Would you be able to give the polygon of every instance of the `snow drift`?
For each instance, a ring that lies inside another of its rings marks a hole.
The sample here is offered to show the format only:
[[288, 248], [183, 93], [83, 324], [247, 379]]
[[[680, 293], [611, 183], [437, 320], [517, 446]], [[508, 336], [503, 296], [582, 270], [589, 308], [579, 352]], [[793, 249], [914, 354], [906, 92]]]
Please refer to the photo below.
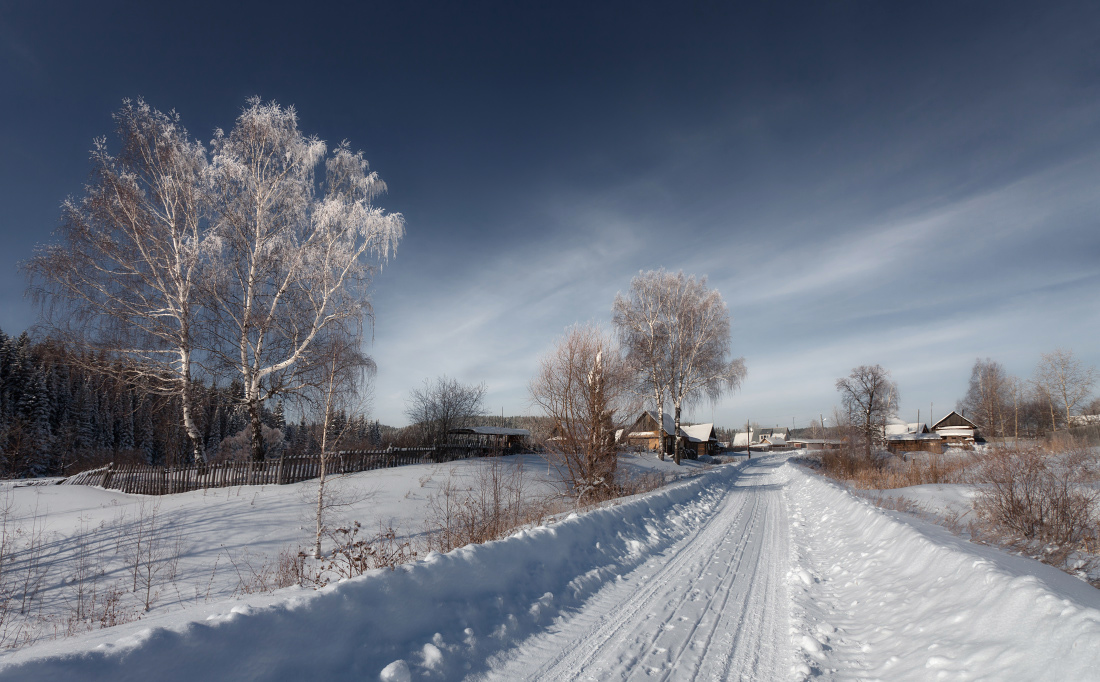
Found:
[[802, 622], [793, 634], [794, 646], [802, 651], [802, 662], [796, 666], [797, 677], [821, 676], [834, 679], [933, 680], [1100, 680], [1100, 592], [1081, 581], [1035, 561], [962, 540], [937, 526], [883, 511], [824, 480], [788, 463], [794, 471], [788, 489], [792, 529], [792, 623]]

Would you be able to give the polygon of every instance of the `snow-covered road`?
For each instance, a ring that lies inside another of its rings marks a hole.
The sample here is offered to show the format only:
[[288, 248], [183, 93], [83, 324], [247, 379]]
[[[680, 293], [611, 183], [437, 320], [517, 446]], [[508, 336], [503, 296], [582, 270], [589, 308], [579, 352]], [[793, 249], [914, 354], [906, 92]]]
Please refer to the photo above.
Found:
[[552, 628], [497, 656], [485, 680], [578, 680], [597, 679], [716, 680], [776, 680], [788, 676], [788, 604], [785, 586], [788, 571], [787, 512], [783, 489], [788, 477], [780, 459], [752, 461], [716, 503], [717, 512], [670, 548], [606, 586], [577, 612], [560, 619]]

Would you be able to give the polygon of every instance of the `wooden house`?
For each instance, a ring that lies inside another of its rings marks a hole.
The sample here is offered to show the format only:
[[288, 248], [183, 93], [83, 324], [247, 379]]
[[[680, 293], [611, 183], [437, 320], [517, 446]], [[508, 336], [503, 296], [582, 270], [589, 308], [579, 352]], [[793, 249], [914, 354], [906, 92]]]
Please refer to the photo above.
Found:
[[944, 439], [940, 434], [929, 432], [917, 432], [913, 433], [892, 434], [886, 436], [887, 449], [893, 453], [901, 453], [922, 451], [940, 454], [944, 451]]
[[713, 423], [699, 424], [681, 427], [681, 431], [686, 441], [685, 449], [693, 450], [696, 457], [703, 455], [715, 455], [718, 451], [718, 443]]
[[[657, 415], [655, 411], [647, 410], [642, 413], [631, 426], [625, 429], [619, 437], [619, 441], [645, 450], [658, 451], [660, 433], [657, 423]], [[718, 452], [716, 435], [713, 424], [699, 424], [688, 426], [682, 426], [678, 434], [683, 441], [685, 454], [689, 458], [694, 458], [701, 454], [712, 455]], [[670, 455], [675, 452], [675, 422], [672, 414], [664, 413], [665, 452]]]
[[971, 447], [976, 443], [985, 443], [974, 423], [957, 412], [952, 411], [933, 425], [931, 430], [940, 436], [948, 447]]
[[[657, 451], [659, 447], [660, 432], [657, 423], [657, 415], [655, 411], [646, 410], [639, 416], [631, 426], [624, 429], [624, 435], [620, 439], [630, 445], [646, 450]], [[667, 413], [663, 415], [664, 419], [665, 445], [666, 454], [673, 454], [675, 445], [674, 434], [675, 433], [673, 416]]]

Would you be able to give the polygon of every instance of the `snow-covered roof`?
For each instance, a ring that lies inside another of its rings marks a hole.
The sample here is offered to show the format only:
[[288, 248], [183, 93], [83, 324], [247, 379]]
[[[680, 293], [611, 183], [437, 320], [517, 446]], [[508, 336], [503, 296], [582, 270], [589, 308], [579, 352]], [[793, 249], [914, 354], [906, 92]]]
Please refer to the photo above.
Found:
[[526, 429], [484, 426], [471, 427], [450, 429], [448, 433], [455, 434], [480, 435], [515, 436], [530, 436], [530, 431]]
[[950, 420], [954, 417], [954, 421], [960, 421], [960, 420], [970, 427], [976, 429], [977, 427], [972, 421], [955, 411], [951, 411], [932, 426], [932, 430], [940, 430], [945, 427], [941, 426], [944, 422]]
[[[675, 433], [675, 422], [671, 414], [666, 411], [663, 415], [664, 429], [666, 433], [671, 436]], [[657, 413], [653, 410], [647, 410], [645, 414], [649, 415], [655, 424], [657, 421]], [[633, 435], [637, 435], [640, 433], [635, 431]]]
[[681, 429], [687, 439], [692, 442], [701, 442], [708, 441], [713, 437], [714, 427], [713, 423], [699, 424], [688, 426], [682, 426]]
[[1088, 415], [1070, 415], [1068, 418], [1068, 422], [1069, 426], [1084, 426], [1086, 425], [1100, 423], [1100, 415], [1095, 415], [1092, 414]]
[[920, 422], [907, 423], [893, 416], [885, 425], [885, 432], [886, 436], [927, 432], [927, 428], [924, 423]]
[[738, 432], [734, 434], [733, 446], [744, 446], [748, 445], [753, 434], [753, 431], [747, 432]]
[[763, 438], [762, 441], [767, 443], [773, 446], [782, 446], [787, 444], [786, 438], [781, 434], [773, 434]]

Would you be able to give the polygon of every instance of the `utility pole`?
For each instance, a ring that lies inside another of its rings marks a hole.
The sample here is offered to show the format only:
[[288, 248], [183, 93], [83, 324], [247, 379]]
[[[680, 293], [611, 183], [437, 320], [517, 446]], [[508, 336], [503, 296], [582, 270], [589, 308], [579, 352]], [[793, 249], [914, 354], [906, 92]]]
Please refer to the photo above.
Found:
[[751, 459], [751, 441], [750, 422], [748, 419], [746, 422], [746, 448], [747, 454], [749, 459]]
[[1014, 422], [1014, 438], [1015, 444], [1014, 446], [1018, 452], [1018, 417], [1019, 413], [1018, 404], [1018, 380], [1014, 379], [1013, 381], [1014, 393], [1014, 409], [1015, 413]]

